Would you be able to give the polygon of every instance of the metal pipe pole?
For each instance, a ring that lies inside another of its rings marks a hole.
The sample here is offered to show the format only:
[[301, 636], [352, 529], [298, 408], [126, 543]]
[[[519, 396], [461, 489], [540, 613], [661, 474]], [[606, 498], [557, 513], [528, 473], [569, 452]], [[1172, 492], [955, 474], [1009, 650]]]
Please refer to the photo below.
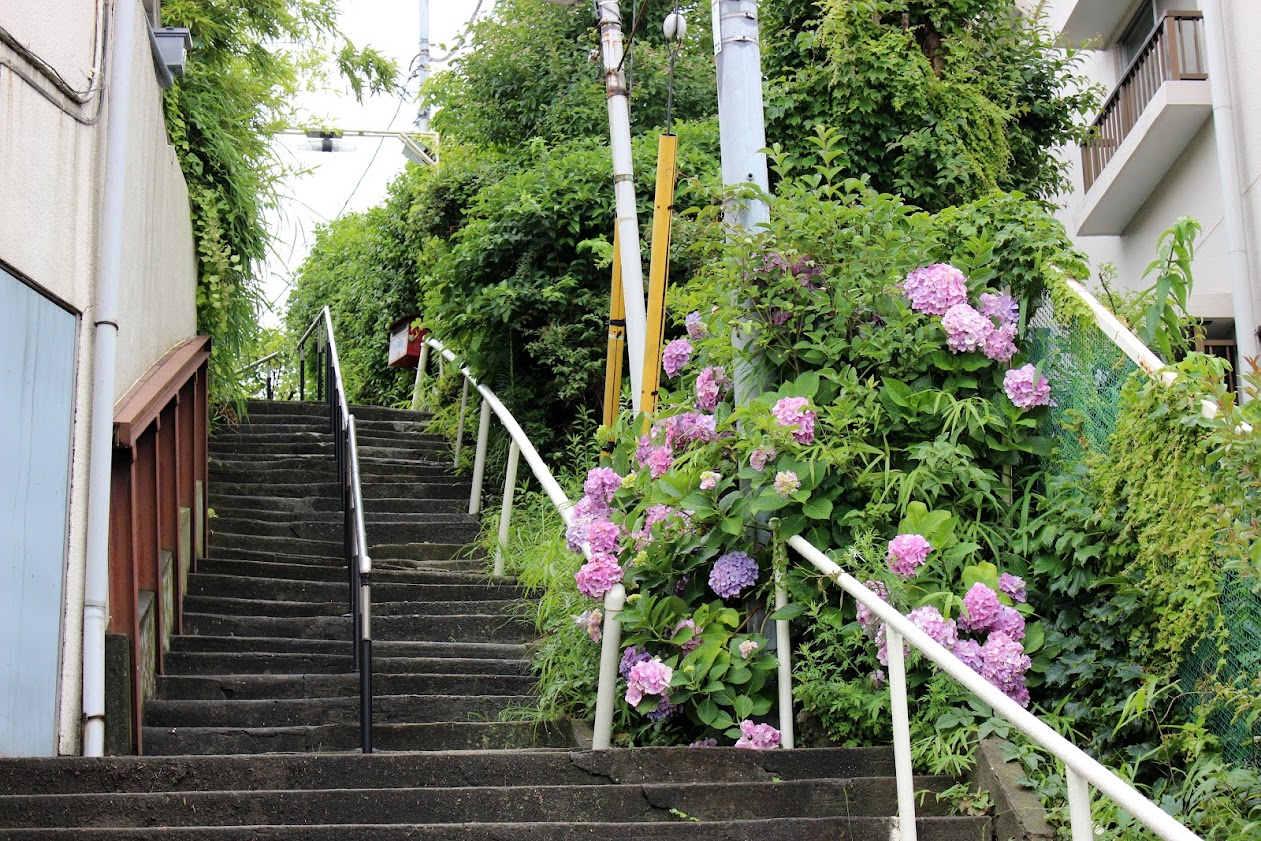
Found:
[[646, 304], [640, 246], [640, 235], [634, 184], [631, 145], [629, 96], [623, 67], [624, 51], [619, 1], [615, 0], [595, 0], [601, 39], [605, 73], [614, 181], [617, 235], [621, 265], [629, 367], [631, 379], [633, 412], [639, 414], [643, 376], [646, 330]]
[[899, 829], [901, 841], [917, 841], [917, 831], [914, 800], [914, 784], [906, 678], [904, 644], [902, 634], [886, 624], [885, 631], [888, 664], [895, 763], [896, 788], [899, 812]]
[[626, 591], [621, 583], [614, 585], [605, 595], [604, 602], [603, 633], [593, 740], [593, 750], [604, 750], [610, 748], [613, 713], [616, 700], [616, 692], [618, 669], [621, 653], [621, 624], [619, 616], [626, 602]]
[[510, 524], [520, 452], [519, 446], [514, 439], [510, 444], [502, 498], [501, 511], [498, 529], [498, 541], [496, 547], [493, 568], [493, 577], [500, 580], [504, 574], [505, 555], [510, 533]]
[[[429, 0], [420, 0], [419, 9], [419, 47], [416, 62], [416, 74], [421, 91], [430, 75], [431, 61], [430, 28]], [[429, 132], [430, 109], [422, 94], [418, 101], [418, 112], [415, 124], [416, 129], [422, 132]]]
[[476, 448], [469, 508], [469, 516], [475, 516], [481, 512], [482, 493], [491, 415], [491, 407], [489, 402], [483, 399], [480, 416], [478, 438]]
[[[724, 186], [728, 189], [751, 184], [764, 192], [770, 191], [766, 156], [761, 150], [766, 147], [757, 0], [713, 0], [713, 29], [717, 71], [721, 164]], [[766, 201], [759, 199], [744, 199], [728, 207], [726, 219], [733, 237], [752, 230], [770, 220]], [[743, 405], [759, 391], [757, 372], [753, 366], [742, 364], [734, 372], [736, 402]], [[741, 351], [751, 342], [751, 336], [738, 332], [732, 339]]]

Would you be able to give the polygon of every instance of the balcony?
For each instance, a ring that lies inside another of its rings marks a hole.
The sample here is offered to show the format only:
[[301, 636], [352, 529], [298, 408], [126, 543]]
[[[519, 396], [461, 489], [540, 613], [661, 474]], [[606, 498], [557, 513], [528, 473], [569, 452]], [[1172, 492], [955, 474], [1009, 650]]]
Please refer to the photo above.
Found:
[[1200, 12], [1167, 12], [1126, 70], [1119, 85], [1108, 98], [1094, 124], [1094, 138], [1081, 149], [1085, 198], [1076, 219], [1079, 235], [1119, 235], [1209, 117], [1212, 105], [1203, 37], [1203, 21]]

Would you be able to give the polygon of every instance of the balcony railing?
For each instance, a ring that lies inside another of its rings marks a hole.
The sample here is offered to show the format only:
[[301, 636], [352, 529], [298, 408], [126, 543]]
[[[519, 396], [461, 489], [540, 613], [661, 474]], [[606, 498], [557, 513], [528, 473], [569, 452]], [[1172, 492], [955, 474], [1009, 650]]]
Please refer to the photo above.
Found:
[[1144, 110], [1165, 81], [1207, 80], [1207, 58], [1203, 44], [1203, 17], [1199, 11], [1172, 11], [1166, 13], [1142, 48], [1127, 68], [1120, 83], [1108, 99], [1094, 125], [1095, 132], [1090, 142], [1082, 147], [1084, 188], [1089, 190], [1137, 123]]

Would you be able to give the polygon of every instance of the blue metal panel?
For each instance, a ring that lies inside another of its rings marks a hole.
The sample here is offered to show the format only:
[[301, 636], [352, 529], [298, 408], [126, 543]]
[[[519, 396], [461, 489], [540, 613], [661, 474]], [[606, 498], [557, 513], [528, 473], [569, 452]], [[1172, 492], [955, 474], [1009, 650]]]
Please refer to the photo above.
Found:
[[53, 755], [56, 751], [56, 716], [68, 524], [68, 503], [73, 417], [77, 318], [0, 268], [0, 755]]

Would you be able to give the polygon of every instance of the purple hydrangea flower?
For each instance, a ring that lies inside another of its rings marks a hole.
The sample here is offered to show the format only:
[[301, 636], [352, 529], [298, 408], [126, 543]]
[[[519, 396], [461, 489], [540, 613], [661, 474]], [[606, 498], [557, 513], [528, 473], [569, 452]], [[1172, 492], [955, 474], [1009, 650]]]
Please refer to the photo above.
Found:
[[963, 353], [982, 349], [995, 328], [992, 322], [966, 303], [960, 303], [950, 308], [942, 317], [941, 324], [947, 335], [947, 344], [953, 353]]
[[[856, 608], [856, 619], [869, 635], [873, 633], [872, 628], [874, 624], [874, 614], [864, 603], [858, 602]], [[864, 585], [886, 602], [889, 594], [887, 588], [883, 582], [872, 580], [867, 580]]]
[[711, 366], [703, 369], [697, 378], [696, 384], [697, 398], [696, 407], [707, 412], [713, 412], [728, 389], [730, 382], [723, 367], [719, 366]]
[[995, 591], [982, 582], [976, 582], [963, 598], [966, 617], [960, 617], [960, 629], [979, 632], [991, 631], [998, 617], [1002, 606]]
[[774, 447], [757, 449], [752, 452], [749, 459], [750, 466], [755, 470], [760, 471], [764, 469], [768, 460], [773, 459], [776, 455], [776, 451]]
[[740, 723], [741, 737], [733, 747], [745, 749], [764, 750], [778, 749], [781, 745], [782, 734], [775, 728], [768, 724], [758, 724], [746, 719]]
[[1023, 578], [1008, 573], [1004, 573], [1000, 576], [999, 583], [999, 587], [1000, 591], [1008, 596], [1016, 603], [1023, 603], [1027, 601], [1026, 583]]
[[952, 649], [958, 641], [956, 624], [954, 620], [945, 619], [937, 608], [929, 604], [912, 610], [908, 615], [909, 619], [935, 641], [947, 649]]
[[[875, 638], [877, 646], [877, 659], [883, 666], [889, 666], [886, 631], [886, 626], [881, 624]], [[909, 646], [904, 642], [902, 647], [904, 658], [909, 652]]]
[[619, 666], [619, 675], [624, 678], [628, 678], [632, 668], [638, 663], [645, 662], [652, 659], [652, 655], [648, 651], [641, 649], [636, 646], [629, 646], [624, 651]]
[[787, 397], [779, 400], [771, 410], [781, 426], [793, 429], [792, 435], [796, 442], [802, 444], [810, 444], [814, 439], [814, 428], [816, 417], [815, 413], [807, 409], [809, 402], [807, 398], [799, 397]]
[[1027, 707], [1028, 695], [1025, 683], [1025, 672], [1031, 667], [1031, 659], [1025, 654], [1022, 644], [999, 631], [990, 634], [980, 651], [982, 659], [980, 673], [985, 679], [1022, 705]]
[[706, 738], [695, 741], [689, 744], [688, 747], [693, 748], [709, 748], [717, 746], [717, 740], [711, 737], [710, 738]]
[[983, 293], [979, 297], [981, 314], [994, 320], [999, 327], [1015, 326], [1019, 319], [1019, 304], [1012, 296], [1005, 294]]
[[674, 378], [685, 367], [691, 356], [693, 349], [688, 340], [680, 338], [668, 343], [663, 352], [662, 360], [664, 369], [668, 376]]
[[581, 567], [574, 576], [579, 591], [590, 598], [600, 600], [615, 585], [622, 581], [624, 572], [614, 557], [607, 555], [595, 555], [592, 559]]
[[1019, 368], [1007, 371], [1004, 378], [1004, 391], [1015, 406], [1022, 409], [1028, 409], [1040, 406], [1051, 406], [1055, 405], [1050, 395], [1049, 383], [1046, 378], [1038, 374], [1035, 366], [1031, 363]]
[[968, 667], [979, 673], [983, 659], [980, 643], [974, 640], [958, 640], [953, 649], [953, 653]]
[[746, 553], [734, 551], [721, 556], [715, 563], [709, 577], [709, 586], [721, 598], [725, 599], [737, 596], [745, 589], [752, 586], [758, 579], [759, 573], [757, 562]]
[[704, 338], [708, 335], [706, 326], [703, 321], [699, 311], [694, 311], [685, 316], [685, 323], [687, 332], [690, 339], [695, 340], [699, 340]]
[[800, 481], [795, 472], [789, 471], [778, 471], [774, 480], [774, 488], [777, 494], [783, 497], [787, 497], [800, 488]]
[[716, 419], [713, 415], [694, 412], [687, 412], [667, 418], [664, 423], [665, 427], [666, 445], [672, 448], [676, 446], [685, 447], [694, 442], [711, 442], [717, 439]]
[[593, 642], [601, 642], [602, 638], [602, 627], [603, 615], [601, 610], [596, 608], [572, 617], [576, 625], [582, 628], [589, 636]]
[[572, 552], [581, 553], [583, 544], [587, 539], [588, 531], [592, 523], [607, 519], [607, 509], [600, 509], [587, 497], [583, 495], [574, 506], [570, 523], [566, 530], [566, 538], [568, 547]]
[[673, 456], [671, 448], [663, 445], [650, 450], [645, 462], [653, 479], [659, 478], [669, 471], [673, 463]]
[[916, 534], [901, 534], [889, 541], [887, 559], [890, 570], [901, 577], [909, 579], [915, 575], [918, 568], [924, 564], [927, 556], [933, 547], [923, 536]]
[[1026, 622], [1022, 614], [1014, 608], [1003, 605], [993, 624], [993, 630], [1004, 634], [1014, 640], [1023, 640], [1026, 633]]
[[[653, 540], [652, 529], [659, 524], [666, 524], [667, 529], [676, 530], [680, 535], [687, 528], [690, 519], [687, 513], [666, 505], [658, 504], [648, 508], [645, 515], [645, 522], [641, 529], [631, 535], [637, 549], [644, 549]], [[668, 522], [672, 520], [677, 520], [677, 522]]]
[[948, 264], [936, 264], [911, 271], [902, 285], [903, 291], [910, 300], [912, 308], [919, 312], [939, 316], [944, 315], [952, 307], [966, 302], [967, 298], [966, 278], [961, 271]]
[[594, 468], [588, 472], [584, 485], [585, 496], [598, 508], [607, 508], [612, 501], [615, 494], [621, 487], [622, 477], [610, 468]]
[[593, 555], [616, 555], [623, 532], [621, 527], [607, 520], [595, 520], [589, 524], [586, 534], [586, 540]]
[[625, 698], [628, 704], [636, 707], [642, 700], [645, 695], [665, 695], [673, 675], [673, 670], [664, 664], [658, 656], [649, 660], [637, 663], [631, 668], [627, 677], [628, 687]]
[[993, 330], [986, 336], [982, 350], [986, 357], [996, 361], [1009, 362], [1018, 351], [1014, 341], [1017, 327], [1013, 324], [1008, 324]]
[[646, 715], [649, 720], [654, 721], [659, 721], [672, 716], [676, 714], [682, 710], [682, 706], [671, 703], [668, 695], [663, 695], [656, 708], [649, 711]]
[[700, 634], [701, 634], [704, 628], [698, 628], [694, 620], [689, 618], [681, 621], [677, 624], [674, 630], [673, 636], [678, 636], [681, 631], [686, 628], [691, 629], [693, 636], [688, 641], [681, 643], [680, 647], [683, 653], [687, 654], [699, 647], [702, 641]]

